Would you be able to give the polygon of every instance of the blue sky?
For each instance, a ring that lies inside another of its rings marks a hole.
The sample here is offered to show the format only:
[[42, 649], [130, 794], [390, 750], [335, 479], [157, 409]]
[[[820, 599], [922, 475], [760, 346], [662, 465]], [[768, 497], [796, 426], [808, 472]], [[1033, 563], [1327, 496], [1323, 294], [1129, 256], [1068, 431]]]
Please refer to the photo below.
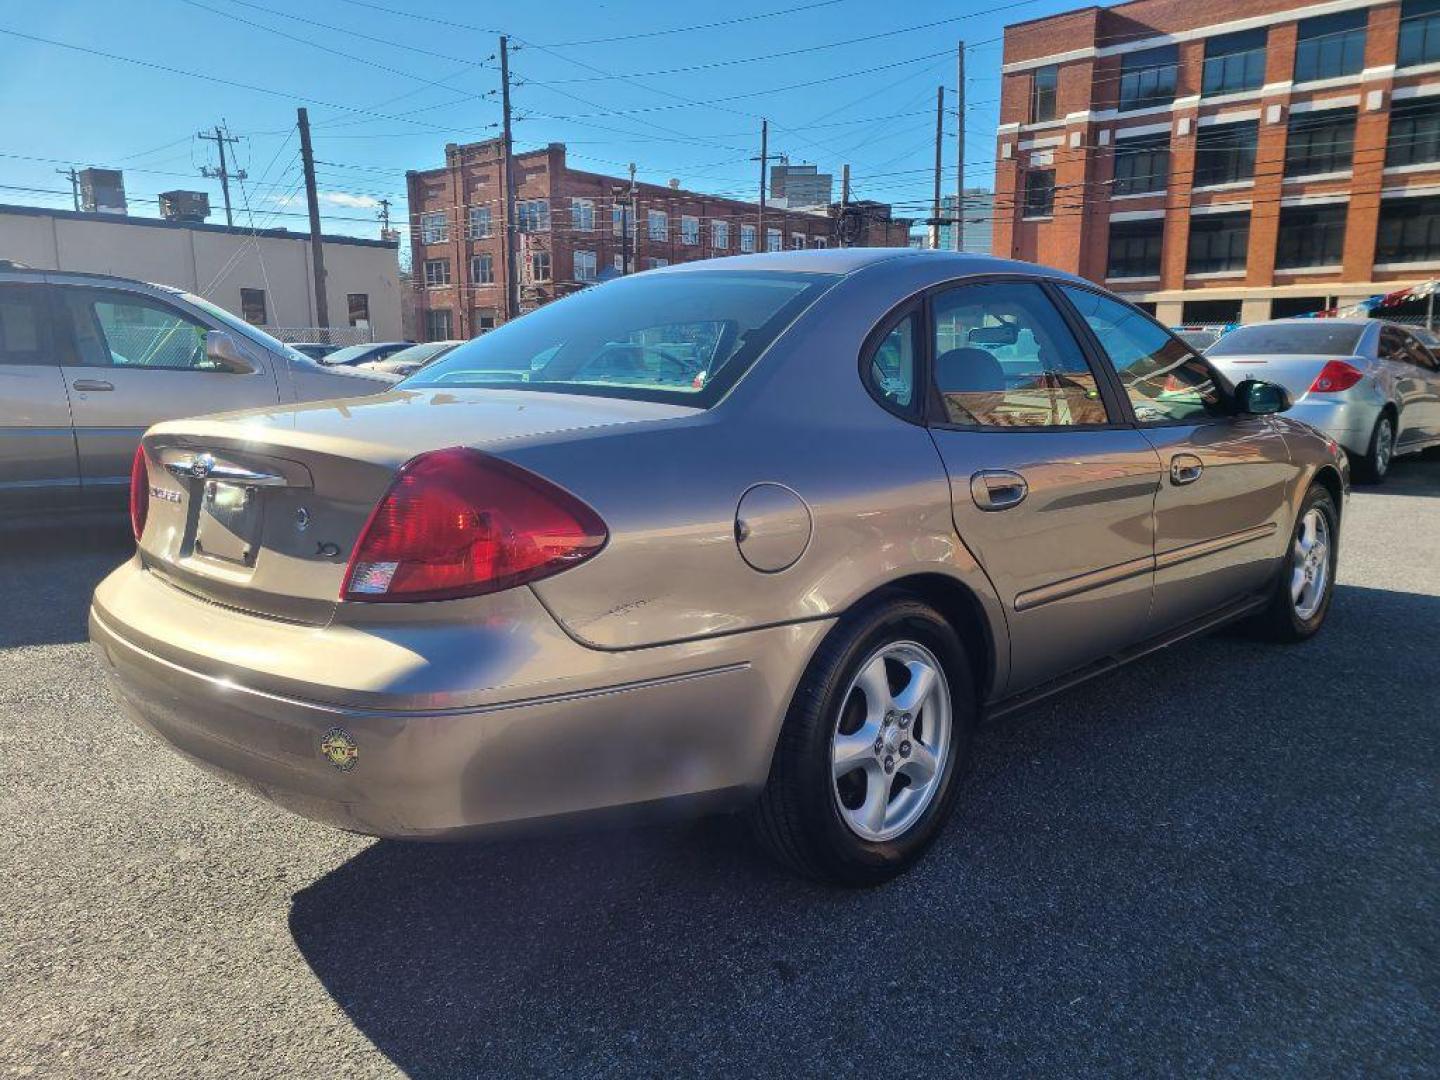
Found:
[[[223, 121], [241, 140], [234, 152], [250, 179], [232, 190], [239, 224], [306, 229], [294, 118], [298, 104], [310, 112], [326, 231], [376, 236], [375, 201], [388, 196], [404, 214], [404, 170], [439, 165], [445, 144], [490, 137], [499, 123], [497, 32], [512, 35], [516, 148], [565, 141], [574, 167], [619, 174], [633, 160], [642, 179], [753, 199], [758, 185], [759, 118], [771, 119], [770, 150], [835, 171], [850, 162], [855, 196], [885, 200], [920, 217], [931, 195], [935, 86], [955, 87], [957, 40], [967, 41], [967, 184], [991, 186], [1003, 25], [1075, 7], [1060, 0], [1014, 0], [986, 6], [918, 0], [744, 0], [735, 4], [654, 5], [631, 1], [479, 4], [454, 0], [52, 0], [29, 4], [7, 0], [0, 16], [0, 202], [69, 207], [68, 181], [54, 170], [88, 164], [124, 168], [132, 213], [154, 214], [155, 194], [176, 187], [210, 191], [216, 220], [222, 220], [218, 183], [199, 177], [199, 167], [215, 163], [214, 145], [193, 137]], [[945, 187], [954, 189], [954, 119], [947, 123]]]

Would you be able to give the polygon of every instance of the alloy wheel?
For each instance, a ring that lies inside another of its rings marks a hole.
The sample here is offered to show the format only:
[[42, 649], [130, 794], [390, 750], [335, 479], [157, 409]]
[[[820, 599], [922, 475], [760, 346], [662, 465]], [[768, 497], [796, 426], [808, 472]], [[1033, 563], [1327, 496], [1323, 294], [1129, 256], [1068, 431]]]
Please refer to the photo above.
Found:
[[1292, 549], [1292, 566], [1290, 587], [1295, 613], [1301, 620], [1310, 620], [1323, 604], [1330, 578], [1330, 527], [1328, 518], [1319, 507], [1311, 507], [1302, 518]]
[[949, 686], [941, 664], [930, 650], [912, 640], [888, 643], [871, 654], [859, 669], [842, 700], [832, 738], [832, 786], [837, 807], [850, 830], [867, 841], [886, 841], [902, 835], [920, 819], [940, 788], [949, 752], [952, 716]]
[[1380, 419], [1376, 433], [1375, 470], [1378, 476], [1385, 476], [1393, 454], [1394, 433], [1392, 424], [1388, 416]]

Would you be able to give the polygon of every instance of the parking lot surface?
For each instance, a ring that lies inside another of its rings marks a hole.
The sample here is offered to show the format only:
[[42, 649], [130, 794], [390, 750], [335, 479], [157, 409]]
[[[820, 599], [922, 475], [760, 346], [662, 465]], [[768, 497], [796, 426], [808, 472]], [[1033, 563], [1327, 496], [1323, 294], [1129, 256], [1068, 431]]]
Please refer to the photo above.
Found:
[[790, 1075], [1433, 1075], [1440, 1018], [1440, 458], [1400, 461], [1384, 489], [1356, 491], [1344, 529], [1338, 590], [1328, 626], [1314, 642], [1286, 649], [1223, 634], [1177, 647], [982, 731], [966, 796], [950, 828], [917, 871], [883, 889], [846, 893], [793, 880], [760, 859], [733, 820], [459, 847], [382, 843], [324, 829], [225, 787], [177, 758], [119, 716], [84, 640], [90, 589], [131, 547], [123, 522], [72, 522], [0, 535], [0, 1076], [269, 1076]]

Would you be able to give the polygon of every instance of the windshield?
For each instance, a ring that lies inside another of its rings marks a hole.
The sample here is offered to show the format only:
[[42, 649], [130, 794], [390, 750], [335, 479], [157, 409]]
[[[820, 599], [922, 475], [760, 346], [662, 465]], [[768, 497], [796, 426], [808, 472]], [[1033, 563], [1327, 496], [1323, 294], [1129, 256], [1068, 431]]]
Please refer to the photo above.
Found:
[[839, 278], [833, 275], [747, 271], [698, 271], [639, 275], [588, 288], [465, 343], [405, 381], [404, 387], [504, 386], [704, 405], [718, 399], [797, 315]]
[[1355, 354], [1364, 326], [1316, 321], [1283, 321], [1237, 328], [1224, 336], [1207, 350], [1207, 356], [1262, 355], [1287, 355], [1332, 354], [1346, 356]]
[[349, 346], [333, 351], [322, 358], [321, 363], [331, 366], [347, 364], [363, 357], [373, 351], [377, 351], [377, 347], [373, 344], [362, 344]]
[[386, 359], [386, 363], [410, 363], [423, 362], [456, 347], [456, 343], [450, 341], [416, 344], [393, 353]]
[[229, 329], [247, 338], [252, 342], [275, 353], [295, 359], [305, 363], [313, 363], [313, 360], [253, 325], [241, 319], [210, 301], [196, 295], [182, 292], [180, 295], [188, 302], [223, 324]]

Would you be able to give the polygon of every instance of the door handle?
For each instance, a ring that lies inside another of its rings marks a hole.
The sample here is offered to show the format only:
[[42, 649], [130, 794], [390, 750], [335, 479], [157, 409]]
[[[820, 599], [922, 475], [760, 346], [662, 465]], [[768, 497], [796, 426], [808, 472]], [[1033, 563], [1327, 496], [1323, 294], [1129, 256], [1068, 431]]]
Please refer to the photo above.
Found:
[[1199, 480], [1204, 470], [1204, 464], [1198, 457], [1188, 454], [1177, 454], [1172, 459], [1170, 469], [1170, 476], [1172, 484], [1179, 486], [1187, 485]]
[[111, 382], [94, 379], [78, 379], [71, 384], [74, 390], [82, 392], [90, 392], [113, 391], [114, 387]]
[[972, 476], [970, 485], [972, 498], [978, 508], [987, 512], [1000, 511], [1014, 507], [1023, 501], [1028, 494], [1028, 484], [1021, 474], [1007, 470], [982, 470]]

